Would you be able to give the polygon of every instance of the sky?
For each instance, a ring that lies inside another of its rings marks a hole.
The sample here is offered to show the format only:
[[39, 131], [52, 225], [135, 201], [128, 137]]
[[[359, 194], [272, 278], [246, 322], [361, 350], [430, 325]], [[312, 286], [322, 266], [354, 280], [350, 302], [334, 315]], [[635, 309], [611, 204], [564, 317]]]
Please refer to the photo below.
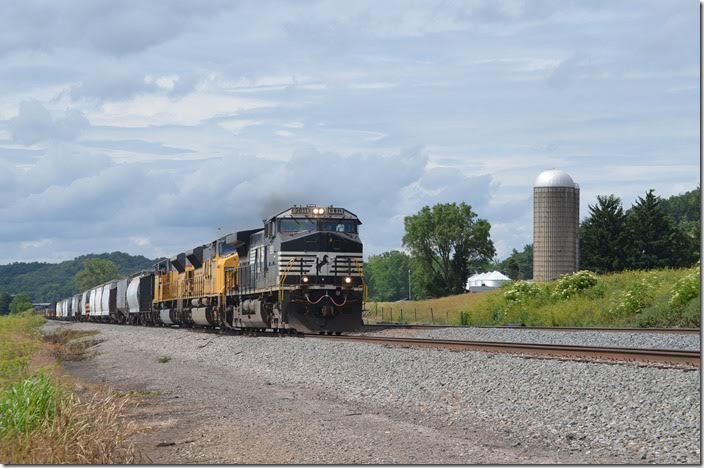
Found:
[[365, 256], [402, 248], [403, 218], [435, 203], [464, 202], [489, 223], [499, 259], [532, 242], [532, 186], [540, 171], [553, 168], [566, 170], [581, 187], [581, 218], [600, 194], [616, 194], [627, 208], [650, 188], [663, 198], [694, 189], [699, 185], [699, 3], [690, 0], [646, 1], [343, 1], [51, 1], [3, 2], [0, 25], [0, 261], [62, 261], [86, 253], [121, 251], [150, 257], [171, 256], [236, 230], [260, 227], [263, 219], [295, 203], [342, 206], [360, 216]]

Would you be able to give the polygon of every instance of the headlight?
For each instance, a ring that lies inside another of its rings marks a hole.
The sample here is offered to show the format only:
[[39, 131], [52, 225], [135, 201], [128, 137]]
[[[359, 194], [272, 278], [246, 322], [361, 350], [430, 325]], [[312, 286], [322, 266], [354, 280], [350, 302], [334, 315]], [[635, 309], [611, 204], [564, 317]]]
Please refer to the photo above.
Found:
[[345, 276], [344, 281], [346, 284], [350, 284], [352, 282], [352, 278], [350, 277], [346, 277]]
[[304, 283], [308, 283], [309, 279], [307, 276], [303, 276], [302, 278], [302, 282]]

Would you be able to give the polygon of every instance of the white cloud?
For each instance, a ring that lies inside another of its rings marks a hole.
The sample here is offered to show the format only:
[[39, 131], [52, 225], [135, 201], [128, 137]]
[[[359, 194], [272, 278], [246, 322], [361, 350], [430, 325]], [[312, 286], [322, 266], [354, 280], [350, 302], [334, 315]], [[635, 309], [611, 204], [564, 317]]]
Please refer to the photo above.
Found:
[[368, 83], [351, 83], [349, 86], [350, 89], [367, 89], [371, 90], [378, 89], [386, 89], [395, 87], [396, 85], [392, 83], [384, 82], [372, 82]]
[[33, 250], [48, 246], [52, 244], [52, 239], [42, 239], [35, 241], [22, 241], [20, 244], [20, 248], [23, 250]]
[[85, 117], [79, 110], [74, 109], [66, 111], [63, 116], [53, 117], [49, 111], [41, 103], [34, 101], [27, 101], [20, 105], [17, 115], [9, 120], [8, 124], [13, 140], [24, 145], [31, 145], [43, 141], [52, 141], [73, 140], [91, 124]]
[[148, 237], [130, 236], [129, 238], [130, 242], [137, 246], [142, 247], [150, 245], [150, 240]]
[[284, 127], [291, 128], [299, 129], [304, 127], [306, 125], [302, 122], [296, 121], [290, 121], [292, 122], [287, 122], [283, 124]]
[[127, 127], [144, 127], [157, 124], [164, 125], [196, 125], [207, 119], [225, 115], [234, 115], [249, 110], [275, 106], [273, 102], [231, 96], [226, 94], [196, 92], [176, 99], [171, 99], [165, 96], [153, 95], [136, 96], [128, 101], [120, 102], [106, 102], [98, 109], [88, 113], [89, 118], [94, 125], [105, 125]]

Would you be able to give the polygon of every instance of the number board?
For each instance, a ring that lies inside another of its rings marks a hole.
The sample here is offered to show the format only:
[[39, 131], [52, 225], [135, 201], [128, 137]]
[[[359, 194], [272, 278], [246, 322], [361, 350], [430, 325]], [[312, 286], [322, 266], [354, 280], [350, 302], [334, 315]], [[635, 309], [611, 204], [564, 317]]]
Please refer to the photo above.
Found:
[[311, 209], [307, 207], [293, 207], [292, 209], [292, 213], [293, 215], [300, 214], [309, 214], [311, 211]]
[[344, 209], [340, 208], [335, 208], [331, 207], [327, 209], [329, 215], [343, 215], [344, 213]]

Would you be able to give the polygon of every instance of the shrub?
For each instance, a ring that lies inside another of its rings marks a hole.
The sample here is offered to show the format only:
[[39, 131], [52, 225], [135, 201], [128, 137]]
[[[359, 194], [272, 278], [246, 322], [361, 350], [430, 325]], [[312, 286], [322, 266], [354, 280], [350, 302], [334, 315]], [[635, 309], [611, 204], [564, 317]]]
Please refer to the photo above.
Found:
[[504, 293], [504, 299], [510, 303], [514, 302], [523, 303], [527, 302], [530, 298], [534, 298], [540, 296], [542, 292], [541, 288], [538, 284], [520, 280], [511, 283], [506, 289]]
[[688, 302], [683, 308], [681, 316], [682, 316], [681, 326], [686, 327], [692, 327], [697, 328], [701, 326], [701, 297], [696, 297]]
[[679, 279], [674, 285], [672, 289], [672, 296], [670, 300], [670, 304], [675, 307], [681, 307], [688, 303], [693, 299], [699, 296], [701, 283], [700, 280], [700, 270], [698, 265], [696, 269], [687, 275]]
[[652, 304], [655, 298], [654, 295], [655, 285], [646, 277], [634, 282], [622, 293], [620, 301], [613, 312], [618, 316], [629, 315], [634, 315], [643, 311], [648, 306]]
[[568, 299], [579, 293], [595, 286], [598, 282], [596, 275], [588, 270], [582, 270], [572, 274], [564, 275], [554, 282], [554, 289], [552, 297], [556, 299]]

